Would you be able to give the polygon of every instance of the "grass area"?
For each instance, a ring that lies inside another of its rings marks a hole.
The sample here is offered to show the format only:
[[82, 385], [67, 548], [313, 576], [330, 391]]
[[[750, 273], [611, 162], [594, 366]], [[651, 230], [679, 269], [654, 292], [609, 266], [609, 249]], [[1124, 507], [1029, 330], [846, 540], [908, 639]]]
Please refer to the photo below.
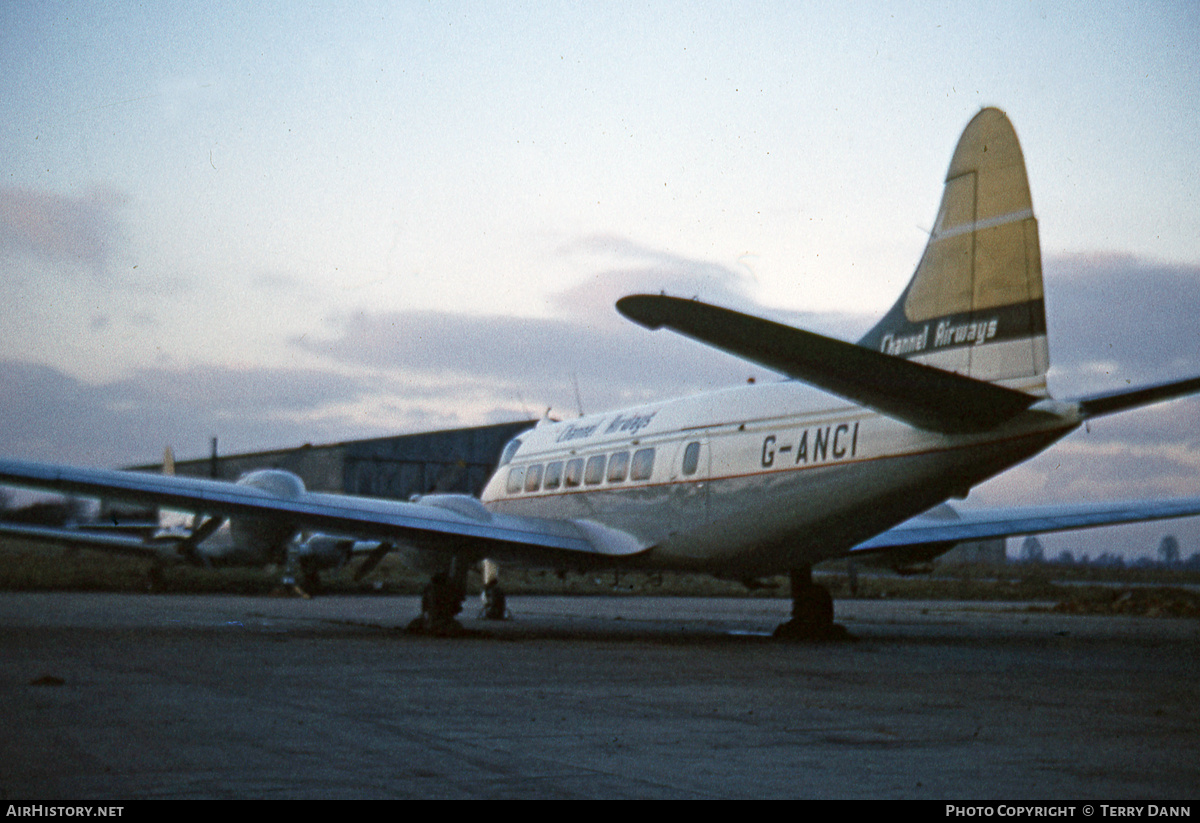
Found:
[[[814, 577], [837, 598], [1043, 602], [1065, 612], [1162, 615], [1200, 617], [1200, 595], [1179, 586], [1200, 586], [1200, 572], [1153, 569], [1090, 569], [1014, 564], [1003, 566], [943, 565], [928, 575], [904, 577], [886, 572], [858, 571], [856, 590], [851, 591], [851, 577], [843, 562], [819, 566]], [[83, 549], [70, 549], [17, 540], [0, 540], [0, 591], [84, 591], [147, 592], [152, 565], [149, 561]], [[789, 598], [788, 578], [782, 575], [759, 582], [763, 585], [749, 590], [740, 582], [696, 574], [598, 571], [560, 575], [549, 570], [502, 568], [502, 584], [509, 595], [558, 594], [609, 596], [636, 595]], [[155, 592], [267, 594], [279, 589], [279, 569], [206, 569], [177, 565], [162, 569]], [[363, 581], [354, 582], [352, 568], [323, 576], [323, 592], [346, 594], [419, 594], [428, 577], [405, 567], [396, 556], [389, 556]], [[475, 573], [469, 582], [469, 594], [478, 594], [481, 582]]]

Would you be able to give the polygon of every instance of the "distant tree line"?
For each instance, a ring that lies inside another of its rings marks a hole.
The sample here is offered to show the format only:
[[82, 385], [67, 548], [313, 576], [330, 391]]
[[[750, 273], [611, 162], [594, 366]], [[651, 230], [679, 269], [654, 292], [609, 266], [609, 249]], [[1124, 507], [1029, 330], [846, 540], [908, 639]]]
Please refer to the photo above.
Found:
[[1040, 564], [1060, 566], [1077, 566], [1099, 568], [1164, 568], [1200, 570], [1200, 553], [1193, 553], [1186, 559], [1182, 558], [1179, 541], [1175, 535], [1167, 534], [1160, 540], [1155, 557], [1143, 556], [1130, 560], [1121, 555], [1107, 552], [1101, 554], [1094, 558], [1083, 552], [1078, 557], [1070, 550], [1063, 550], [1051, 559], [1047, 557], [1042, 542], [1035, 536], [1028, 536], [1022, 542], [1016, 561], [1025, 564]]

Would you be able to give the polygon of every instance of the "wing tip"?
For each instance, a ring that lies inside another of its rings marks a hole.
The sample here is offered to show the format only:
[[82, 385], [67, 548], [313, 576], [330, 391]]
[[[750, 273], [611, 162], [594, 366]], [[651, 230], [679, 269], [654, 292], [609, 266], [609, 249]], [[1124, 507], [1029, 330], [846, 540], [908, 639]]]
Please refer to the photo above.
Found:
[[628, 319], [642, 326], [655, 331], [664, 325], [664, 320], [661, 301], [673, 299], [660, 295], [633, 294], [623, 297], [617, 300], [615, 305], [618, 312]]

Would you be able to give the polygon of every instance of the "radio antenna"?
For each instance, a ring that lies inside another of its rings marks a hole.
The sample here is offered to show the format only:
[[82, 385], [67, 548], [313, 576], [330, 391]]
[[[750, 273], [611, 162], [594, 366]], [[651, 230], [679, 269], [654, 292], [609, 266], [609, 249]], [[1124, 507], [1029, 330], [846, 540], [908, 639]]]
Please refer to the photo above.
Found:
[[576, 372], [572, 372], [571, 377], [577, 406], [578, 416], [582, 418], [584, 414], [578, 383]]

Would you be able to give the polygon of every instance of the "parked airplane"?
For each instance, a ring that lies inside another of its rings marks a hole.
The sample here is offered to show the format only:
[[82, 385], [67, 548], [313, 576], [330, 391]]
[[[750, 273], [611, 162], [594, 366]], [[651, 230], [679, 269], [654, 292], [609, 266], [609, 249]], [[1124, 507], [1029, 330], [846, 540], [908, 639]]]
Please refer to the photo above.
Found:
[[[811, 565], [831, 558], [892, 553], [933, 556], [962, 541], [1199, 514], [1200, 498], [959, 513], [956, 518], [918, 515], [1050, 446], [1091, 418], [1200, 391], [1200, 377], [1069, 400], [1050, 398], [1044, 378], [1049, 365], [1038, 236], [1020, 144], [1005, 114], [989, 107], [973, 117], [954, 152], [933, 231], [912, 279], [891, 311], [856, 345], [697, 301], [641, 294], [618, 300], [618, 311], [646, 328], [669, 328], [793, 378], [563, 421], [544, 420], [509, 443], [480, 500], [462, 495], [431, 495], [404, 502], [306, 492], [294, 474], [266, 470], [238, 484], [0, 460], [0, 481], [63, 492], [124, 498], [205, 513], [212, 522], [244, 523], [254, 538], [272, 546], [306, 530], [390, 543], [442, 565], [424, 605], [430, 625], [449, 623], [461, 608], [467, 567], [482, 559], [565, 568], [604, 567], [689, 570], [746, 578], [788, 572], [792, 582], [793, 616], [779, 631], [800, 636], [826, 636], [834, 631], [831, 598], [811, 581]], [[805, 382], [844, 399], [833, 403]]]
[[[320, 533], [303, 534], [252, 518], [227, 519], [160, 511], [157, 520], [119, 519], [52, 526], [0, 521], [0, 536], [86, 548], [150, 560], [149, 587], [161, 586], [164, 567], [181, 564], [207, 568], [260, 568], [275, 566], [281, 570], [281, 587], [305, 596], [320, 589], [320, 573], [342, 569], [353, 557], [365, 557], [355, 573], [355, 579], [362, 579], [393, 547], [388, 543]], [[282, 482], [287, 489], [296, 478], [288, 473], [262, 475], [252, 471], [238, 480], [237, 484], [270, 488]], [[164, 454], [163, 477], [174, 477], [174, 453], [169, 447]]]
[[0, 536], [127, 555], [153, 561], [148, 576], [148, 587], [153, 590], [162, 586], [164, 568], [174, 565], [189, 565], [204, 568], [240, 568], [261, 569], [273, 566], [280, 569], [280, 584], [284, 589], [301, 596], [307, 596], [321, 588], [321, 573], [339, 571], [355, 556], [365, 555], [366, 559], [355, 572], [356, 581], [364, 576], [393, 548], [385, 541], [358, 541], [353, 538], [322, 534], [294, 538], [290, 533], [286, 541], [275, 543], [254, 538], [247, 542], [239, 542], [230, 534], [229, 523], [222, 527], [221, 519], [207, 518], [202, 526], [188, 534], [150, 534], [143, 538], [90, 528], [87, 524], [62, 527], [43, 526], [0, 521]]

